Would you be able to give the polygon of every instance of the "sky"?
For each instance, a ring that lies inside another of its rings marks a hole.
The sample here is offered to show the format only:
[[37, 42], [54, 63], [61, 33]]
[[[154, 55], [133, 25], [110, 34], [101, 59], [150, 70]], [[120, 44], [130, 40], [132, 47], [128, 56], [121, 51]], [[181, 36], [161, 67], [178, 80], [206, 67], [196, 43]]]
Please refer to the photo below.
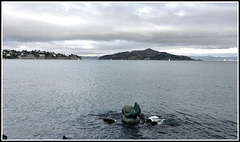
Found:
[[106, 1], [100, 2], [65, 2], [10, 2], [4, 1], [2, 4], [2, 45], [3, 49], [25, 50], [34, 50], [51, 51], [56, 53], [71, 54], [76, 54], [82, 56], [100, 56], [120, 52], [138, 50], [143, 50], [149, 48], [162, 52], [166, 52], [177, 55], [196, 56], [238, 56], [238, 2], [149, 2], [110, 2]]

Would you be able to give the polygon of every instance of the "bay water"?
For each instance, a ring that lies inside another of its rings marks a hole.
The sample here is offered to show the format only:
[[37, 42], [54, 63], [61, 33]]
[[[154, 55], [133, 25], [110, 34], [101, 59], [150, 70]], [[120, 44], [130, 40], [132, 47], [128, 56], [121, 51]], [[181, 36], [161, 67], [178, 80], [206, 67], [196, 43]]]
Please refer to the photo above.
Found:
[[[61, 139], [64, 137], [71, 139], [156, 139], [160, 140], [171, 139], [238, 139], [238, 77], [237, 62], [177, 61], [157, 61], [103, 60], [9, 60], [3, 59], [2, 64], [2, 133], [7, 135], [8, 139]], [[154, 116], [161, 118], [161, 123], [154, 125], [144, 122], [132, 127], [122, 123], [122, 106], [129, 105], [133, 106], [136, 101], [139, 104], [143, 115], [147, 118]], [[117, 121], [110, 125], [102, 120], [108, 118], [113, 119]]]

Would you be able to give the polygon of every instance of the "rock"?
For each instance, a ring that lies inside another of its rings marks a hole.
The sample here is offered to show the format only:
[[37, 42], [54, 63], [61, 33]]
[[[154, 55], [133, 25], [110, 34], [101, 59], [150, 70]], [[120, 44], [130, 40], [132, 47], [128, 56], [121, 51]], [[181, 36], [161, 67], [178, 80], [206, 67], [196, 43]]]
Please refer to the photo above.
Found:
[[134, 107], [127, 105], [122, 108], [123, 117], [122, 120], [125, 124], [135, 125], [139, 123], [140, 121], [141, 120], [137, 117], [140, 115], [141, 111], [140, 107], [137, 102], [135, 102]]
[[139, 115], [140, 120], [141, 119], [145, 119], [145, 115], [142, 113], [140, 114]]
[[64, 135], [62, 139], [67, 139], [66, 135], [65, 137]]
[[141, 113], [139, 116], [140, 119], [142, 124], [145, 123], [145, 115]]
[[153, 121], [152, 120], [151, 125], [157, 125], [159, 123], [157, 122]]
[[146, 122], [151, 124], [152, 125], [162, 124], [164, 120], [165, 119], [161, 118], [161, 116], [153, 116], [149, 117], [147, 120], [146, 118]]
[[137, 102], [136, 101], [134, 107], [127, 105], [122, 108], [122, 113], [126, 116], [124, 117], [131, 118], [136, 118], [141, 112], [140, 106], [139, 106]]
[[123, 115], [122, 121], [126, 124], [133, 125], [137, 125], [140, 121], [141, 120], [137, 117], [138, 118], [128, 118]]
[[158, 123], [159, 122], [153, 121], [150, 119], [146, 119], [146, 122], [150, 123], [152, 125], [157, 125]]
[[105, 123], [106, 121], [108, 124], [112, 124], [112, 123], [116, 122], [116, 120], [109, 118], [105, 118], [103, 119]]
[[7, 139], [7, 137], [4, 133], [2, 136], [3, 139]]

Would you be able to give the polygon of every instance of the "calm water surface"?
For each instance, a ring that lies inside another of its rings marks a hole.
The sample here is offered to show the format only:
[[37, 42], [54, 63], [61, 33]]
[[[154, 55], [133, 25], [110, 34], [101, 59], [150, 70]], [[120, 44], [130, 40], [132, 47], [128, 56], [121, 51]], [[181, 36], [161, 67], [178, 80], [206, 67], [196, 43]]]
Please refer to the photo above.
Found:
[[[124, 61], [84, 60], [80, 61], [66, 60], [3, 60], [2, 71], [2, 87], [3, 133], [8, 136], [8, 139], [60, 139], [64, 136], [71, 139], [238, 139], [238, 113], [237, 81], [238, 76], [237, 71], [237, 62], [215, 62], [193, 61]], [[141, 122], [138, 126], [129, 126], [122, 123], [122, 107], [126, 105], [134, 105], [134, 102], [138, 102], [145, 117], [157, 116], [161, 117], [162, 123], [153, 126], [148, 123]], [[109, 124], [103, 121], [104, 118], [109, 118], [117, 120], [114, 124]]]

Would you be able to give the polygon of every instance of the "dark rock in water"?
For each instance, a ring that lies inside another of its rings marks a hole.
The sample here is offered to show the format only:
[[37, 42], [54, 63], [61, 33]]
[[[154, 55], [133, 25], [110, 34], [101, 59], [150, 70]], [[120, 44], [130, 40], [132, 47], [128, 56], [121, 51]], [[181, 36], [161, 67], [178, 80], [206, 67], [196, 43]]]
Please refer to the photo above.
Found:
[[4, 133], [2, 136], [3, 139], [7, 139], [7, 137]]
[[145, 120], [145, 116], [142, 112], [140, 115], [139, 113], [139, 117], [141, 120]]
[[137, 117], [138, 118], [128, 118], [123, 115], [122, 121], [126, 124], [133, 125], [137, 125], [140, 121], [141, 120]]
[[152, 125], [157, 125], [159, 123], [150, 119], [146, 119], [146, 122]]
[[157, 115], [153, 115], [155, 116], [152, 116], [147, 119], [146, 120], [147, 123], [153, 125], [162, 124], [164, 120], [161, 116]]
[[134, 107], [127, 105], [122, 108], [123, 117], [122, 120], [125, 124], [135, 125], [139, 123], [140, 121], [141, 120], [137, 117], [140, 115], [141, 111], [140, 107], [137, 102], [135, 102]]
[[65, 137], [64, 135], [62, 139], [67, 139], [66, 135]]
[[102, 119], [105, 121], [103, 122], [108, 122], [106, 123], [111, 124], [115, 122], [115, 120], [113, 119], [107, 118]]
[[159, 123], [157, 122], [153, 121], [152, 120], [151, 125], [157, 125]]
[[141, 113], [139, 116], [140, 119], [142, 124], [145, 123], [145, 115]]
[[140, 106], [139, 106], [137, 102], [135, 102], [134, 107], [127, 105], [122, 108], [122, 113], [123, 113], [125, 117], [130, 118], [136, 118], [141, 112]]
[[146, 119], [146, 122], [152, 122], [152, 120], [150, 119]]

